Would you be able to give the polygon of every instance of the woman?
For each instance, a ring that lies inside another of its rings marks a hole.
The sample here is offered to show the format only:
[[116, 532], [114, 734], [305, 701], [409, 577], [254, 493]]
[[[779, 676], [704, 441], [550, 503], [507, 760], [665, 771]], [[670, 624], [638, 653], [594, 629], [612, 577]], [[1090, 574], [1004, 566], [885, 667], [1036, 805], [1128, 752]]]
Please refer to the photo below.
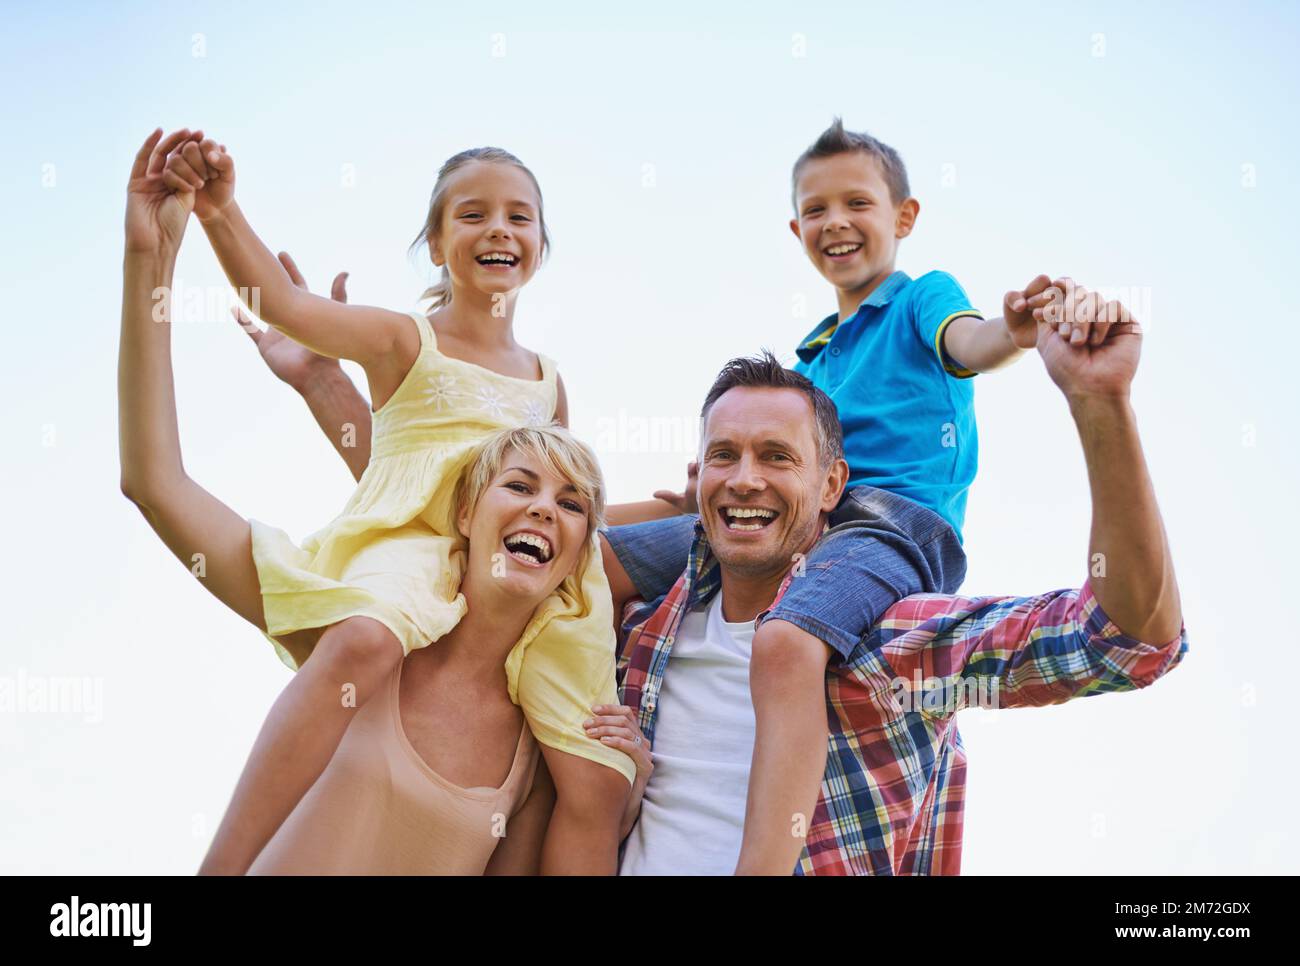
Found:
[[[413, 652], [380, 687], [382, 693], [351, 720], [339, 751], [268, 843], [247, 839], [224, 821], [217, 837], [237, 841], [257, 872], [456, 874], [536, 871], [550, 804], [549, 784], [519, 709], [509, 699], [503, 661], [539, 608], [580, 566], [604, 511], [603, 486], [591, 452], [558, 427], [507, 431], [489, 438], [457, 487], [458, 529], [467, 542], [462, 585], [470, 612], [437, 646]], [[168, 152], [202, 134], [184, 129], [165, 137], [155, 130], [137, 154], [128, 190], [119, 380], [122, 487], [170, 549], [189, 567], [196, 552], [205, 555], [204, 584], [217, 598], [264, 632], [265, 623], [247, 522], [187, 476], [181, 459], [170, 359], [170, 326], [154, 320], [156, 290], [170, 291], [175, 259], [194, 200], [193, 193], [169, 182], [163, 166]], [[648, 772], [650, 754], [629, 712], [597, 718], [599, 739], [632, 755], [642, 776]], [[311, 678], [320, 698], [350, 714], [348, 681], [332, 679], [327, 666]], [[552, 545], [546, 561], [515, 548], [521, 530], [541, 537]], [[294, 755], [292, 742], [265, 751], [270, 762]], [[638, 805], [643, 776], [624, 815], [624, 832]], [[284, 640], [286, 650], [306, 654], [304, 641]], [[170, 305], [162, 300], [163, 322], [170, 323]], [[204, 872], [228, 871], [205, 864]]]

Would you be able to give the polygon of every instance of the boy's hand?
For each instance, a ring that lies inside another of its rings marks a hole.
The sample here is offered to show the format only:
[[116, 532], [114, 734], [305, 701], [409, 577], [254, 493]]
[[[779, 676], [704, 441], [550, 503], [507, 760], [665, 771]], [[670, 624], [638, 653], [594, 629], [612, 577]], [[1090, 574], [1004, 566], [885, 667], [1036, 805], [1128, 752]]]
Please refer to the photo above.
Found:
[[1048, 292], [1052, 284], [1050, 278], [1044, 274], [1039, 274], [1024, 289], [1009, 291], [1004, 297], [1003, 318], [1013, 344], [1019, 349], [1033, 349], [1037, 343], [1037, 323], [1033, 313], [1035, 309], [1045, 307], [1050, 299]]
[[[270, 326], [263, 332], [236, 306], [232, 311], [236, 321], [252, 339], [267, 366], [275, 376], [301, 394], [313, 375], [327, 368], [340, 369], [339, 361], [316, 353]], [[278, 258], [295, 286], [307, 292], [308, 287], [296, 264], [287, 252], [280, 252]], [[331, 292], [332, 299], [342, 303], [347, 301], [345, 285], [348, 273], [341, 273], [335, 278]]]
[[680, 513], [691, 515], [698, 514], [698, 462], [692, 460], [688, 465], [688, 479], [684, 492], [678, 493], [668, 490], [657, 491], [653, 494], [654, 498], [667, 502], [676, 508]]
[[193, 187], [195, 194], [194, 213], [201, 223], [220, 215], [233, 199], [235, 183], [235, 172], [233, 159], [223, 146], [208, 137], [201, 142], [189, 141], [172, 152], [167, 159], [167, 170]]

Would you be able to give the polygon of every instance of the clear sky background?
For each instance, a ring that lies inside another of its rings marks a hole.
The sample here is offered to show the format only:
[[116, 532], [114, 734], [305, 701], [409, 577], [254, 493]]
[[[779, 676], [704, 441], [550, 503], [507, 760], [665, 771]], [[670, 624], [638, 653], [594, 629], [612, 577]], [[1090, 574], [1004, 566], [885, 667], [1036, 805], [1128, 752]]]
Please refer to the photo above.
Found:
[[[8, 3], [0, 55], [5, 326], [3, 492], [10, 510], [0, 571], [6, 609], [0, 676], [12, 699], [0, 719], [0, 872], [188, 874], [197, 868], [266, 711], [289, 675], [263, 638], [208, 596], [118, 491], [116, 376], [124, 188], [135, 149], [154, 126], [203, 128], [225, 143], [238, 164], [238, 199], [263, 239], [294, 254], [317, 291], [346, 268], [353, 300], [409, 309], [432, 276], [429, 264], [406, 258], [441, 161], [461, 148], [494, 143], [517, 153], [540, 178], [555, 251], [519, 302], [517, 338], [560, 361], [576, 431], [598, 447], [615, 502], [682, 485], [702, 395], [724, 360], [768, 346], [784, 357], [835, 301], [788, 231], [790, 163], [837, 113], [902, 151], [922, 213], [897, 265], [914, 276], [936, 267], [956, 274], [977, 307], [996, 315], [1003, 292], [1044, 270], [1119, 294], [1148, 331], [1134, 398], [1182, 589], [1191, 650], [1183, 665], [1148, 690], [1023, 711], [961, 715], [970, 764], [963, 868], [970, 873], [1295, 872], [1300, 865], [1292, 807], [1297, 795], [1290, 675], [1296, 670], [1297, 478], [1293, 311], [1281, 291], [1297, 260], [1297, 9], [1292, 3], [862, 4], [565, 6], [373, 3], [362, 4]], [[182, 439], [189, 473], [238, 511], [305, 536], [340, 510], [353, 482], [297, 397], [267, 373], [251, 344], [219, 308], [178, 324], [173, 336]], [[1084, 580], [1089, 514], [1083, 462], [1065, 404], [1032, 354], [1008, 372], [977, 377], [981, 464], [967, 515], [968, 593], [1038, 593]], [[220, 294], [225, 280], [198, 225], [192, 223], [177, 269], [181, 284]], [[84, 710], [38, 711], [12, 703], [16, 690], [58, 678], [89, 683]]]

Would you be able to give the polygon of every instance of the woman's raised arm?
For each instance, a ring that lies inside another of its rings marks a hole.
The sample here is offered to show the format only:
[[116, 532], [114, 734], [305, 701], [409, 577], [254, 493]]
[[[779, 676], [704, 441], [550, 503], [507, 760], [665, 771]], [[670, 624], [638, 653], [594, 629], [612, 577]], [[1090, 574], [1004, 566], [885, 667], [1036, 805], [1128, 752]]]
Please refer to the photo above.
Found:
[[168, 547], [217, 598], [260, 629], [265, 629], [259, 582], [252, 556], [249, 523], [188, 477], [181, 457], [170, 350], [172, 281], [176, 256], [195, 197], [187, 185], [164, 171], [165, 156], [178, 145], [203, 137], [184, 128], [163, 138], [160, 128], [152, 133], [137, 153], [128, 187], [123, 299], [118, 378], [121, 488]]

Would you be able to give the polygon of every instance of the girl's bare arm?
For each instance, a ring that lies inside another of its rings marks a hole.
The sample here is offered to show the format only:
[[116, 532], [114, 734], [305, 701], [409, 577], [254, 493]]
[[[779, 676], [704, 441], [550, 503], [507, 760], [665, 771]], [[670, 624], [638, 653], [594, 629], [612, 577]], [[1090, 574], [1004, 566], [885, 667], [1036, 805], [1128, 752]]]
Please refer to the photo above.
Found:
[[371, 306], [344, 304], [317, 296], [295, 286], [278, 259], [259, 239], [234, 199], [235, 168], [232, 156], [210, 138], [199, 145], [187, 142], [167, 159], [167, 172], [196, 192], [195, 215], [200, 220], [228, 278], [245, 304], [268, 324], [316, 352], [334, 358], [346, 358], [362, 364], [374, 385], [378, 374], [382, 383], [386, 368], [400, 368], [403, 376], [419, 350], [419, 337], [409, 318], [401, 313]]

